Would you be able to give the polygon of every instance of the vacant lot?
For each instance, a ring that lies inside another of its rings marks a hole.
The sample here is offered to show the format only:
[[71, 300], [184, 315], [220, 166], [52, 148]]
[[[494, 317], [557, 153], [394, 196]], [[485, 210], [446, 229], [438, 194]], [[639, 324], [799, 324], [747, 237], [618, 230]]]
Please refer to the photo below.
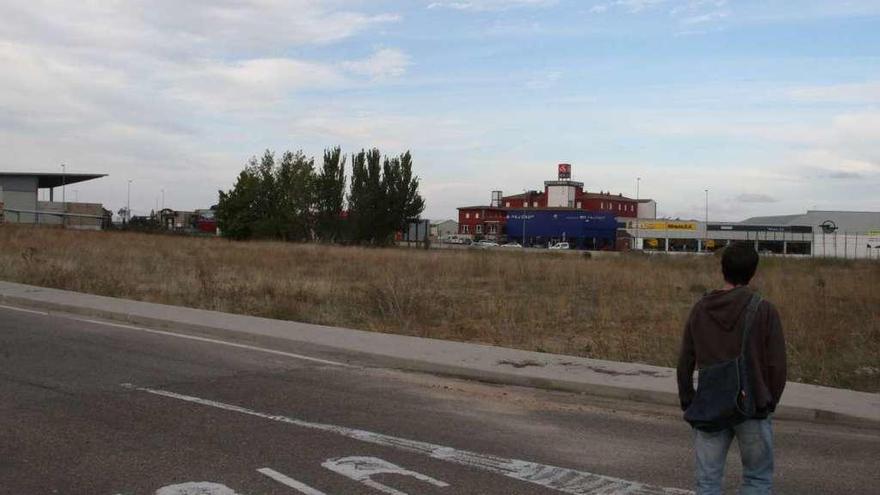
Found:
[[[674, 366], [682, 325], [690, 306], [705, 290], [719, 285], [718, 258], [629, 255], [588, 259], [581, 256], [508, 252], [375, 249], [265, 242], [232, 243], [226, 240], [108, 232], [82, 232], [3, 225], [0, 229], [0, 279], [132, 299], [377, 331], [491, 344], [606, 359]], [[780, 308], [789, 346], [790, 379], [880, 392], [880, 262], [778, 259], [764, 259], [754, 285]]]

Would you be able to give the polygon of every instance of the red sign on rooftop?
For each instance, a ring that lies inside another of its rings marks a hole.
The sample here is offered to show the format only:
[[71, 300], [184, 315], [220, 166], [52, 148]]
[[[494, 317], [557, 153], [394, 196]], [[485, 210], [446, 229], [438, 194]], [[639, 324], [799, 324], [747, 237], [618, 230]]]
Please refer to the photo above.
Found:
[[571, 179], [571, 165], [563, 163], [558, 165], [558, 177], [561, 181], [561, 179]]

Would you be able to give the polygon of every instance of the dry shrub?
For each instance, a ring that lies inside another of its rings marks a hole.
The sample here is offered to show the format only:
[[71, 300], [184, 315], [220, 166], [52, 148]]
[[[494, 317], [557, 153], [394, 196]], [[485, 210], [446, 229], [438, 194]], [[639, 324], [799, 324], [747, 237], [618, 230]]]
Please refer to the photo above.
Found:
[[[232, 242], [220, 239], [109, 232], [89, 232], [4, 225], [0, 229], [0, 278], [10, 281], [155, 302], [376, 331], [491, 344], [556, 353], [674, 366], [683, 322], [692, 304], [706, 291], [721, 283], [717, 257], [629, 255], [612, 257], [473, 250], [439, 251], [364, 248], [270, 242]], [[788, 343], [791, 379], [880, 392], [880, 263], [865, 261], [765, 258], [753, 284], [780, 309]]]

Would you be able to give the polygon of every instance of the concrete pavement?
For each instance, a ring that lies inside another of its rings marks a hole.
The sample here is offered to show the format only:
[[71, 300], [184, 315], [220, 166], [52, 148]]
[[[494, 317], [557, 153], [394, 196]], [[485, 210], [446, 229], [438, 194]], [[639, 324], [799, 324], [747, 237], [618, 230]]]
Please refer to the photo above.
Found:
[[[101, 318], [154, 328], [234, 339], [254, 339], [265, 338], [303, 345], [315, 352], [337, 354], [343, 359], [355, 362], [365, 359], [371, 364], [498, 383], [587, 393], [600, 396], [668, 405], [678, 404], [674, 369], [631, 363], [624, 363], [525, 351], [490, 346], [361, 331], [127, 300], [5, 282], [0, 282], [0, 301], [15, 305]], [[880, 395], [841, 389], [789, 382], [776, 415], [777, 419], [790, 419], [880, 427]]]

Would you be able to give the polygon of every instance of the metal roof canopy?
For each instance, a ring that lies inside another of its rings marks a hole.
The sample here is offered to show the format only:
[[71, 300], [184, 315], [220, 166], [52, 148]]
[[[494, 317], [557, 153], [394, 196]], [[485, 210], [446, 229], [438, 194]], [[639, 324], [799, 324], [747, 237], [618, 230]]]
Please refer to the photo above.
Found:
[[99, 178], [108, 176], [105, 174], [62, 173], [38, 173], [16, 172], [0, 172], [0, 177], [36, 177], [38, 180], [38, 188], [54, 188]]

